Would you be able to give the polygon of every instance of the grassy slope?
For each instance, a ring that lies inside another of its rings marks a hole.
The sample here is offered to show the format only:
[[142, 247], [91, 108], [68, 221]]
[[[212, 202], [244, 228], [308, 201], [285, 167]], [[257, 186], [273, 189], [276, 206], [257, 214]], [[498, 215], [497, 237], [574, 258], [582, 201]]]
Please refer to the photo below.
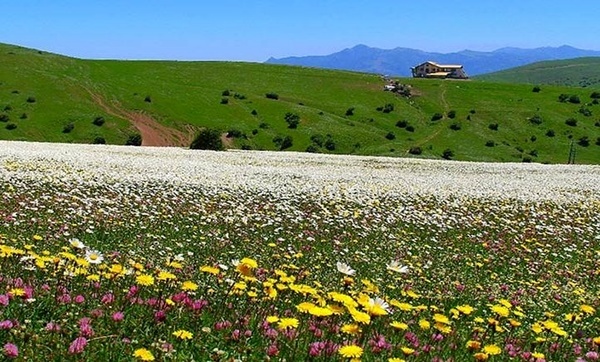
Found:
[[589, 87], [600, 88], [600, 57], [587, 57], [583, 58], [539, 62], [523, 66], [497, 72], [487, 74], [475, 77], [479, 80], [498, 82], [544, 84]]
[[[90, 91], [129, 110], [144, 110], [165, 125], [184, 130], [186, 126], [201, 127], [237, 128], [247, 134], [249, 140], [237, 140], [236, 147], [246, 144], [256, 149], [274, 149], [273, 137], [291, 135], [295, 141], [291, 150], [303, 151], [310, 143], [310, 136], [315, 134], [332, 135], [337, 147], [335, 152], [377, 155], [406, 156], [410, 146], [422, 146], [424, 157], [439, 158], [444, 149], [449, 148], [456, 154], [455, 159], [489, 161], [518, 161], [535, 149], [538, 155], [531, 158], [538, 162], [566, 162], [571, 141], [586, 136], [592, 141], [589, 147], [577, 147], [577, 163], [600, 163], [600, 148], [593, 143], [600, 135], [600, 127], [594, 126], [600, 112], [600, 106], [591, 106], [593, 117], [584, 117], [576, 113], [580, 106], [556, 101], [560, 93], [578, 94], [584, 102], [589, 101], [589, 89], [544, 86], [540, 93], [531, 93], [531, 86], [473, 81], [451, 81], [404, 79], [419, 95], [409, 100], [382, 91], [383, 81], [374, 75], [263, 64], [218, 62], [146, 62], [78, 60], [11, 46], [0, 46], [0, 113], [6, 104], [13, 108], [6, 112], [18, 128], [10, 131], [0, 127], [0, 139], [17, 139], [59, 142], [91, 142], [95, 136], [104, 136], [109, 143], [122, 144], [133, 129], [127, 121], [106, 114], [91, 96]], [[298, 129], [289, 130], [283, 118], [286, 112], [294, 112], [302, 116]], [[245, 95], [244, 101], [230, 97], [229, 105], [221, 105], [221, 92], [226, 89]], [[458, 113], [455, 120], [429, 121], [434, 112], [444, 113], [452, 109]], [[399, 119], [405, 119], [416, 128], [414, 133], [394, 126]], [[388, 115], [378, 112], [376, 108], [392, 102], [396, 109]], [[108, 120], [101, 128], [91, 124], [93, 117], [102, 115]], [[526, 120], [537, 113], [545, 120], [537, 127]], [[76, 126], [70, 134], [62, 133], [63, 125], [72, 121]], [[579, 120], [578, 127], [569, 127], [563, 122], [571, 116]], [[451, 122], [459, 122], [462, 128], [458, 132], [448, 129]], [[267, 92], [279, 93], [278, 101], [264, 98]], [[354, 116], [343, 116], [348, 107], [355, 107]], [[547, 129], [554, 129], [556, 138], [545, 137]], [[490, 123], [499, 123], [498, 132], [487, 128]], [[390, 141], [384, 136], [392, 131], [397, 138]], [[485, 147], [487, 140], [493, 140], [498, 146]], [[30, 95], [36, 98], [35, 104], [25, 102]], [[258, 128], [260, 123], [268, 123], [269, 129]], [[27, 113], [27, 120], [18, 119], [22, 113]], [[152, 103], [143, 101], [146, 96], [151, 96]], [[258, 111], [257, 117], [251, 114], [252, 109]], [[466, 119], [472, 109], [471, 122]]]

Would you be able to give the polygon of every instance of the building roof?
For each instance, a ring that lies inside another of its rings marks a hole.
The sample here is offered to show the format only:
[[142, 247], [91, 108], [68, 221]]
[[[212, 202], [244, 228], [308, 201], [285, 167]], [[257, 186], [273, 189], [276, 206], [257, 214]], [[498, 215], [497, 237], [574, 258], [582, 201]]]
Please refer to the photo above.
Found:
[[427, 62], [421, 64], [417, 66], [417, 67], [426, 63], [429, 63], [433, 65], [438, 67], [443, 68], [459, 69], [463, 67], [462, 65], [457, 65], [443, 64], [439, 64], [435, 62], [431, 61], [427, 61]]

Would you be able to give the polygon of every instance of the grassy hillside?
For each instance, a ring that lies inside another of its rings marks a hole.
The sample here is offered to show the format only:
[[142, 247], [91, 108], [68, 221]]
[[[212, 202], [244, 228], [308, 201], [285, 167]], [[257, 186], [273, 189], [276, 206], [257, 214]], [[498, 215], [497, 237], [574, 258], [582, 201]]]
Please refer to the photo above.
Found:
[[497, 82], [544, 84], [572, 86], [600, 88], [600, 57], [587, 57], [574, 59], [538, 62], [524, 66], [514, 68], [475, 77], [476, 79]]
[[[100, 136], [112, 144], [124, 144], [128, 136], [142, 128], [168, 133], [172, 144], [186, 145], [197, 130], [203, 127], [219, 128], [223, 133], [233, 129], [244, 135], [230, 140], [230, 147], [274, 150], [280, 148], [272, 139], [291, 137], [294, 144], [287, 150], [304, 151], [309, 147], [319, 152], [440, 158], [445, 150], [453, 151], [451, 158], [459, 160], [500, 161], [567, 162], [572, 141], [575, 146], [577, 163], [600, 163], [600, 146], [595, 144], [600, 135], [600, 106], [591, 103], [590, 89], [543, 86], [540, 92], [533, 92], [530, 85], [466, 81], [451, 81], [416, 79], [399, 79], [403, 83], [410, 85], [413, 97], [405, 98], [383, 90], [384, 81], [376, 75], [263, 64], [223, 62], [129, 61], [80, 60], [2, 44], [0, 51], [0, 111], [6, 122], [0, 125], [0, 139], [91, 143]], [[296, 129], [289, 129], [284, 117], [289, 112], [299, 115], [301, 121]], [[561, 94], [578, 95], [581, 104], [557, 101]], [[392, 104], [393, 111], [385, 113], [376, 109]], [[92, 123], [98, 116], [106, 120], [100, 127]], [[577, 126], [569, 126], [564, 121], [575, 117]], [[279, 100], [266, 98], [266, 93], [277, 93]], [[422, 149], [420, 155], [412, 155], [407, 151], [418, 148]], [[529, 120], [536, 115], [542, 122], [536, 125]], [[436, 121], [430, 120], [436, 112], [444, 117]], [[587, 111], [585, 116], [579, 111], [583, 104]], [[353, 115], [346, 115], [348, 108], [353, 108]], [[449, 118], [449, 111], [455, 111], [455, 118]], [[497, 130], [490, 129], [490, 125], [497, 125]], [[228, 89], [230, 96], [222, 95]]]

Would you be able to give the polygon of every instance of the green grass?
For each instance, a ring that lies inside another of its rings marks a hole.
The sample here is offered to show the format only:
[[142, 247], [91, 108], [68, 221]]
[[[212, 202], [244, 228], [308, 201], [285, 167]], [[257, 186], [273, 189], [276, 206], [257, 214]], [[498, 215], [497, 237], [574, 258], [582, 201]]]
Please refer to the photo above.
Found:
[[537, 62], [532, 64], [492, 73], [487, 74], [475, 77], [476, 79], [497, 82], [544, 84], [600, 88], [600, 57], [584, 57], [575, 59]]
[[[80, 60], [8, 45], [0, 45], [0, 112], [8, 115], [17, 128], [9, 131], [0, 123], [0, 139], [89, 143], [96, 137], [104, 137], [108, 143], [122, 144], [135, 129], [127, 120], [106, 112], [91, 95], [129, 111], [143, 111], [167, 127], [190, 133], [202, 127], [212, 127], [225, 131], [234, 128], [244, 132], [247, 138], [236, 139], [232, 147], [271, 150], [277, 149], [273, 137], [293, 136], [292, 151], [305, 151], [313, 135], [331, 135], [336, 145], [335, 151], [319, 150], [325, 152], [394, 156], [440, 158], [444, 149], [451, 148], [457, 160], [521, 162], [525, 157], [534, 162], [563, 163], [567, 161], [571, 142], [587, 136], [591, 143], [588, 147], [577, 146], [576, 163], [600, 163], [600, 148], [594, 144], [600, 133], [600, 127], [596, 126], [600, 107], [591, 104], [592, 117], [585, 117], [577, 112], [581, 105], [557, 102], [560, 94], [577, 94], [584, 103], [591, 101], [588, 89], [545, 85], [540, 93], [532, 93], [530, 85], [466, 81], [403, 79], [399, 81], [412, 85], [414, 95], [410, 100], [383, 91], [384, 81], [377, 75], [265, 64], [226, 62], [131, 61]], [[302, 118], [297, 129], [288, 129], [283, 116], [288, 112], [297, 113]], [[457, 112], [456, 120], [429, 121], [435, 112], [446, 114], [450, 109]], [[222, 92], [227, 89], [246, 97], [240, 100], [230, 95], [228, 104], [221, 104]], [[396, 122], [404, 118], [414, 127], [414, 132], [396, 127]], [[375, 109], [388, 103], [394, 104], [395, 110], [385, 115]], [[543, 117], [543, 124], [533, 126], [527, 119], [537, 114]], [[103, 116], [107, 121], [101, 128], [91, 123], [96, 116]], [[408, 149], [420, 146], [423, 152], [420, 156], [409, 156]], [[578, 127], [569, 127], [564, 123], [569, 116], [578, 119]], [[63, 134], [63, 126], [69, 123], [75, 124], [72, 132]], [[265, 93], [277, 92], [279, 100], [266, 99]], [[448, 127], [458, 121], [462, 129], [455, 131]], [[345, 111], [354, 106], [354, 115], [345, 117]], [[550, 128], [557, 135], [551, 138], [544, 136]], [[498, 123], [498, 131], [491, 131], [488, 125]], [[485, 147], [486, 141], [495, 141], [496, 147]], [[390, 131], [396, 136], [392, 141], [385, 138]], [[25, 101], [31, 96], [36, 98], [35, 104]], [[8, 104], [12, 109], [1, 112]], [[19, 119], [24, 112], [27, 119]], [[144, 101], [148, 95], [152, 102]]]

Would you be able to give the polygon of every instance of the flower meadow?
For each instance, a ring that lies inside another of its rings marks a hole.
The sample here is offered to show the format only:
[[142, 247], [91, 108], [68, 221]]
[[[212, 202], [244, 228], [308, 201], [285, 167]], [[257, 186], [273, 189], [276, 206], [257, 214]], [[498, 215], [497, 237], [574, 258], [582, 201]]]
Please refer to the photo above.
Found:
[[0, 173], [2, 191], [0, 213], [0, 345], [3, 359], [61, 361], [99, 360], [174, 361], [593, 361], [600, 360], [600, 166], [501, 164], [246, 151], [215, 152], [165, 148], [50, 144], [0, 141]]

